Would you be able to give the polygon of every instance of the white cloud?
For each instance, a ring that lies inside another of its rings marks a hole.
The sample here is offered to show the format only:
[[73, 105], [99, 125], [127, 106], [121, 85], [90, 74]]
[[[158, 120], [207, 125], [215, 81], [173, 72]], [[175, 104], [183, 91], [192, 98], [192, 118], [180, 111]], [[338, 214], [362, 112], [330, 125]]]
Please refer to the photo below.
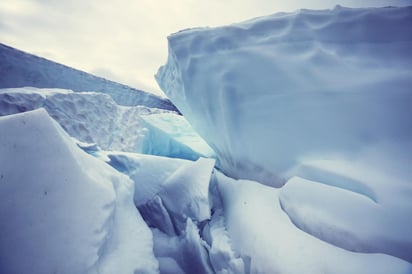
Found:
[[[88, 0], [1, 0], [0, 5], [0, 32], [1, 42], [29, 52], [37, 53], [42, 52], [44, 57], [55, 56], [55, 61], [89, 72], [100, 70], [110, 71], [114, 80], [153, 91], [158, 89], [153, 77], [159, 67], [167, 60], [167, 35], [186, 28], [198, 26], [214, 26], [227, 24], [281, 11], [290, 11], [300, 8], [331, 8], [337, 4], [332, 1], [324, 0], [309, 1], [255, 0], [228, 1], [212, 0], [208, 1], [188, 0], [169, 1], [165, 0], [126, 0], [110, 1]], [[350, 6], [379, 6], [412, 4], [411, 0], [395, 0], [391, 1], [377, 0], [356, 1], [352, 0], [342, 0], [340, 4]]]

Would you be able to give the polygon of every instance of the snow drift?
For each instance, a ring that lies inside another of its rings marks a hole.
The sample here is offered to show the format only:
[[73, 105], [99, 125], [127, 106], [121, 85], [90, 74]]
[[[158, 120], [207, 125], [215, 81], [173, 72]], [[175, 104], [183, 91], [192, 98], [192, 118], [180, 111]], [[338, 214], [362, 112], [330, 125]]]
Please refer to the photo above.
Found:
[[269, 185], [281, 186], [290, 176], [287, 171], [300, 163], [304, 159], [320, 159], [337, 157], [356, 158], [359, 152], [371, 145], [382, 143], [396, 144], [406, 153], [412, 151], [410, 141], [412, 137], [412, 61], [412, 7], [392, 8], [351, 9], [338, 6], [334, 9], [321, 11], [303, 10], [292, 13], [281, 13], [219, 28], [202, 28], [185, 30], [169, 36], [169, 57], [166, 65], [160, 68], [156, 76], [159, 85], [199, 133], [217, 153], [220, 168], [231, 177], [253, 179]]
[[[367, 254], [350, 252], [318, 240], [310, 235], [296, 228], [290, 221], [287, 215], [283, 212], [278, 200], [280, 190], [251, 181], [243, 180], [236, 181], [217, 172], [215, 178], [222, 198], [223, 210], [227, 229], [232, 241], [234, 250], [244, 258], [249, 258], [249, 273], [373, 273], [410, 273], [412, 266], [407, 262], [394, 257], [381, 254]], [[312, 219], [312, 215], [306, 214], [305, 218]], [[326, 231], [333, 228], [325, 226]]]

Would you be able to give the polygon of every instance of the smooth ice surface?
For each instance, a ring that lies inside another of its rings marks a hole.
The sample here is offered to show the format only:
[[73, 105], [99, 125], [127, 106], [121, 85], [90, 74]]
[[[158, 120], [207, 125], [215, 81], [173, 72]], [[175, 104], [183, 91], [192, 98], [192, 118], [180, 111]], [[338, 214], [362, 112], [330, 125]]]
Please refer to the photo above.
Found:
[[[155, 147], [156, 142], [150, 139], [151, 134], [143, 124], [141, 117], [155, 113], [168, 112], [164, 110], [142, 106], [128, 107], [117, 105], [108, 94], [93, 92], [74, 92], [69, 90], [57, 89], [42, 89], [25, 87], [27, 88], [0, 89], [0, 116], [4, 115], [13, 114], [35, 109], [42, 107], [46, 109], [51, 117], [55, 119], [65, 130], [71, 136], [83, 142], [98, 144], [102, 148], [108, 150], [115, 150], [137, 152], [145, 151], [144, 143], [148, 143]], [[167, 153], [166, 149], [163, 150]]]
[[412, 7], [353, 9], [337, 6], [334, 10], [300, 10], [293, 13], [281, 13], [223, 27], [188, 29], [169, 36], [169, 56], [166, 65], [160, 68], [156, 76], [158, 83], [191, 124], [216, 152], [220, 168], [231, 177], [251, 179], [270, 185], [281, 186], [291, 176], [286, 171], [301, 163], [302, 158], [323, 159], [333, 156], [356, 157], [359, 151], [382, 142], [398, 145], [411, 163], [412, 147], [408, 141], [412, 138], [412, 61]]
[[234, 250], [240, 254], [244, 261], [249, 262], [250, 273], [390, 273], [411, 273], [412, 265], [407, 262], [391, 256], [380, 254], [367, 254], [350, 252], [319, 240], [302, 231], [295, 227], [280, 206], [279, 197], [280, 190], [251, 181], [243, 180], [235, 180], [225, 176], [220, 173], [216, 173], [217, 184], [222, 197], [224, 215], [228, 232], [231, 238]]
[[85, 153], [77, 147], [59, 125], [49, 117], [44, 109], [4, 117], [0, 117], [0, 242], [0, 273], [113, 273], [113, 269], [122, 273], [156, 273], [158, 265], [153, 253], [153, 245], [151, 232], [132, 203], [134, 186], [131, 180], [108, 166], [103, 162]]
[[194, 130], [183, 116], [177, 114], [172, 112], [165, 112], [156, 114], [142, 116], [142, 119], [148, 131], [143, 142], [143, 149], [142, 153], [172, 157], [183, 158], [191, 160], [196, 160], [200, 157], [214, 157], [214, 152], [207, 144]]
[[74, 90], [78, 92], [83, 91], [91, 91], [100, 92], [108, 94], [120, 105], [132, 106], [141, 105], [172, 110], [177, 110], [172, 103], [167, 99], [139, 90], [80, 71], [15, 49], [0, 43], [0, 88], [9, 88], [26, 87], [28, 86], [42, 88], [57, 88]]

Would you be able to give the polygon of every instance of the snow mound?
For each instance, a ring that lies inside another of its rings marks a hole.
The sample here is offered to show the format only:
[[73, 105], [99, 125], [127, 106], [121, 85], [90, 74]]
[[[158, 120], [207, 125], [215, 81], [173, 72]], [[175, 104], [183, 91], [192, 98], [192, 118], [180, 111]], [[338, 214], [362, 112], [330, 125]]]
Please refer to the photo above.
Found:
[[69, 90], [55, 89], [17, 88], [15, 89], [0, 89], [0, 116], [18, 113], [43, 107], [48, 111], [49, 115], [55, 119], [65, 130], [69, 135], [83, 142], [92, 143], [97, 143], [102, 149], [125, 151], [139, 152], [148, 150], [144, 146], [144, 142], [150, 143], [153, 147], [155, 142], [144, 136], [151, 133], [143, 126], [141, 116], [164, 112], [165, 110], [143, 107], [144, 106], [129, 107], [119, 106], [106, 94], [94, 92], [74, 92]]
[[[226, 227], [231, 238], [234, 250], [239, 253], [245, 262], [249, 262], [246, 273], [375, 273], [411, 273], [412, 265], [398, 258], [380, 254], [372, 254], [354, 253], [334, 246], [319, 240], [300, 230], [293, 225], [282, 209], [279, 202], [279, 189], [266, 186], [253, 181], [241, 180], [237, 181], [216, 172], [217, 184], [222, 197], [224, 215], [226, 222]], [[306, 215], [307, 219], [312, 216]]]
[[411, 155], [412, 147], [406, 142], [412, 138], [412, 61], [412, 7], [352, 9], [339, 6], [332, 10], [302, 10], [292, 13], [281, 13], [223, 27], [188, 29], [169, 36], [169, 56], [166, 65], [160, 68], [156, 76], [159, 85], [197, 131], [216, 152], [219, 166], [227, 175], [236, 178], [252, 179], [269, 185], [282, 186], [290, 177], [287, 171], [301, 163], [302, 158], [323, 159], [338, 155], [342, 157], [356, 157], [359, 150], [380, 142], [396, 143], [407, 154]]
[[170, 112], [165, 112], [163, 113], [141, 116], [148, 131], [143, 142], [143, 149], [142, 153], [172, 157], [182, 158], [192, 160], [196, 160], [200, 157], [214, 157], [214, 152], [207, 144], [194, 130], [183, 116]]
[[157, 273], [158, 264], [153, 254], [152, 234], [133, 204], [133, 196], [134, 186], [131, 180], [100, 161], [80, 150], [58, 124], [49, 117], [44, 109], [32, 111], [0, 118], [0, 131], [8, 134], [0, 134], [0, 265], [0, 273], [137, 273]]
[[0, 43], [0, 88], [14, 88], [30, 86], [40, 88], [56, 88], [73, 90], [77, 92], [90, 91], [101, 92], [110, 95], [119, 105], [132, 106], [140, 105], [176, 111], [175, 106], [167, 99], [124, 85], [71, 68], [18, 50]]
[[369, 167], [369, 162], [324, 161], [324, 160], [304, 163], [294, 171], [295, 176], [281, 189], [280, 198], [282, 207], [296, 225], [303, 230], [325, 241], [352, 251], [374, 253], [386, 253], [408, 261], [412, 263], [412, 221], [409, 217], [412, 213], [412, 185], [410, 180], [404, 179], [395, 174], [388, 177], [387, 172]]

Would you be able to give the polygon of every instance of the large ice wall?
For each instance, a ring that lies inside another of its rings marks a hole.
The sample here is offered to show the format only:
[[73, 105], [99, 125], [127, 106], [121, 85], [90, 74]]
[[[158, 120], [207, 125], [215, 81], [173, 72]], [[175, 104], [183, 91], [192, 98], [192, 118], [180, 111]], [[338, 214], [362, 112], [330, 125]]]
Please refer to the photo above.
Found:
[[166, 65], [160, 68], [156, 76], [159, 85], [192, 125], [217, 153], [219, 167], [231, 177], [252, 179], [271, 185], [280, 186], [293, 175], [288, 171], [298, 165], [304, 160], [337, 158], [356, 159], [362, 151], [373, 147], [380, 151], [382, 146], [389, 149], [389, 154], [397, 154], [393, 163], [411, 161], [412, 109], [412, 7], [353, 9], [338, 6], [332, 10], [301, 10], [291, 13], [281, 13], [223, 27], [188, 29], [169, 36], [169, 55]]

